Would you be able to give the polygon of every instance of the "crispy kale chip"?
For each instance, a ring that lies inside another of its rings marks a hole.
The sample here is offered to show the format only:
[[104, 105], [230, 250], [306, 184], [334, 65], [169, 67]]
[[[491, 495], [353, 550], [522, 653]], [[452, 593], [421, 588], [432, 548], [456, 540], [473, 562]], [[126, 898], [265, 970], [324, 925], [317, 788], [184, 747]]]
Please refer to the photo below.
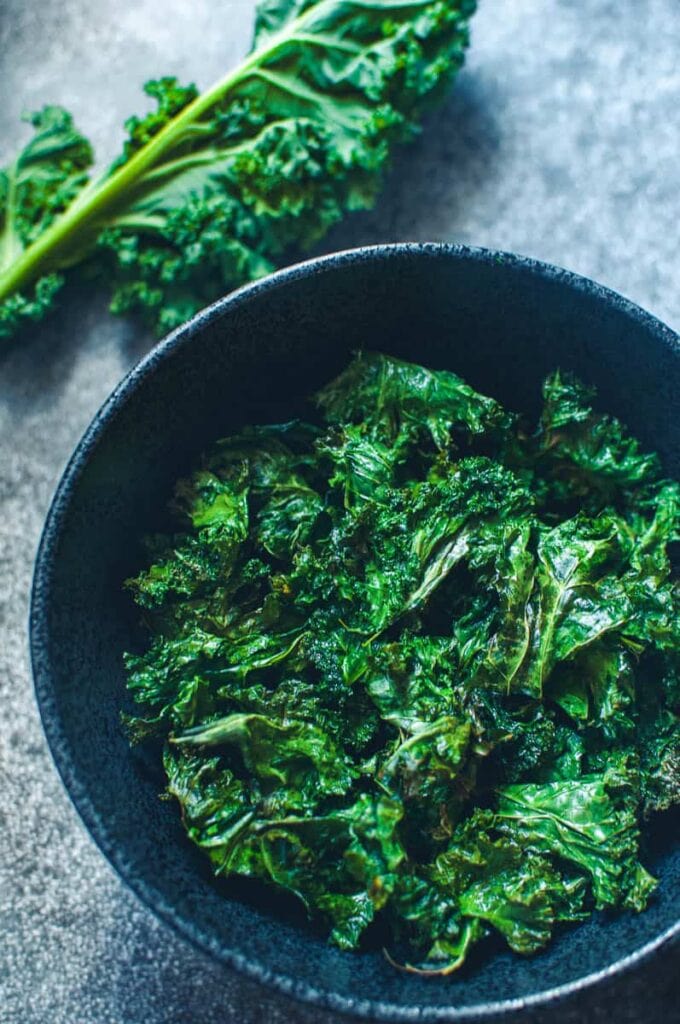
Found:
[[139, 314], [161, 335], [231, 288], [270, 272], [290, 251], [307, 249], [346, 213], [372, 206], [395, 144], [415, 136], [423, 111], [442, 94], [463, 63], [474, 0], [259, 0], [253, 49], [243, 62], [203, 92], [167, 77], [147, 82], [144, 90], [157, 106], [149, 115], [128, 118], [122, 154], [109, 169], [88, 183], [91, 150], [64, 110], [50, 106], [32, 117], [36, 134], [14, 163], [0, 172], [0, 340], [13, 334], [23, 321], [39, 319], [51, 306], [65, 271], [89, 262], [113, 291], [112, 311]]
[[[600, 909], [642, 911], [656, 884], [644, 865], [644, 821], [680, 802], [680, 603], [672, 546], [680, 536], [679, 489], [617, 421], [591, 410], [592, 394], [573, 378], [556, 372], [544, 385], [545, 408], [535, 432], [450, 372], [415, 366], [384, 355], [362, 353], [310, 402], [310, 421], [252, 426], [216, 443], [193, 474], [178, 483], [170, 507], [174, 533], [147, 538], [150, 564], [127, 584], [151, 633], [147, 650], [126, 656], [129, 692], [137, 708], [125, 717], [132, 740], [162, 742], [169, 793], [177, 800], [188, 836], [206, 852], [217, 874], [252, 878], [293, 896], [338, 947], [351, 950], [383, 939], [389, 959], [406, 971], [445, 976], [460, 968], [473, 945], [494, 936], [520, 955], [535, 954], [560, 930]], [[135, 124], [140, 146], [157, 125]], [[260, 32], [274, 32], [274, 22], [263, 17]]]

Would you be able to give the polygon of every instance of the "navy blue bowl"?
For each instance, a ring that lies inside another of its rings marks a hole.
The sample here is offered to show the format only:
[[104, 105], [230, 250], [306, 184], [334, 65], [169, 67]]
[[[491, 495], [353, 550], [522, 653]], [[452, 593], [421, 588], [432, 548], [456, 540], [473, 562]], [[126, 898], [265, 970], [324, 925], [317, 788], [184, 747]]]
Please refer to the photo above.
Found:
[[605, 288], [556, 268], [511, 255], [442, 245], [395, 245], [363, 249], [314, 260], [273, 275], [214, 304], [159, 344], [121, 383], [97, 415], [69, 462], [49, 512], [37, 560], [31, 614], [31, 647], [37, 695], [47, 737], [62, 778], [86, 826], [120, 875], [149, 907], [182, 934], [222, 962], [298, 998], [370, 1018], [397, 1021], [471, 1020], [550, 1002], [636, 964], [676, 938], [680, 930], [680, 853], [669, 818], [659, 818], [652, 828], [646, 863], [660, 878], [658, 896], [645, 914], [596, 917], [560, 936], [547, 952], [527, 960], [501, 950], [477, 958], [459, 978], [430, 980], [395, 972], [378, 951], [354, 955], [330, 947], [285, 903], [233, 883], [225, 889], [213, 881], [203, 859], [184, 836], [175, 805], [158, 799], [162, 783], [154, 758], [130, 750], [119, 719], [126, 698], [121, 653], [139, 643], [136, 612], [121, 591], [121, 582], [142, 563], [138, 537], [156, 524], [174, 481], [210, 441], [247, 423], [290, 417], [307, 394], [338, 372], [353, 349], [364, 346], [458, 372], [474, 386], [529, 414], [537, 408], [540, 380], [556, 366], [572, 369], [598, 388], [600, 406], [620, 416], [643, 442], [661, 454], [668, 474], [680, 476], [680, 347], [677, 336], [654, 318]]

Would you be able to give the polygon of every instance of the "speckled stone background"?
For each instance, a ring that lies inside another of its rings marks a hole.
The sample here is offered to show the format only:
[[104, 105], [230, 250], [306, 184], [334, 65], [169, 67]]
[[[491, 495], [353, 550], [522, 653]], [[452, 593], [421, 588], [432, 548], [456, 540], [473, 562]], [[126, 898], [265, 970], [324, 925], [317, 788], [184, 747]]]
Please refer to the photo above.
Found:
[[[449, 240], [516, 250], [570, 267], [624, 292], [677, 329], [680, 325], [680, 1], [669, 0], [481, 0], [468, 64], [449, 102], [431, 117], [419, 142], [400, 155], [377, 209], [336, 228], [319, 251], [384, 240]], [[169, 933], [125, 890], [84, 831], [53, 769], [35, 709], [27, 655], [26, 620], [33, 557], [51, 493], [69, 453], [101, 401], [151, 342], [130, 324], [110, 319], [102, 296], [71, 296], [57, 319], [0, 358], [0, 1023], [16, 1024], [329, 1024], [320, 1012], [294, 1006], [217, 967]], [[145, 77], [165, 73], [207, 84], [243, 54], [249, 43], [254, 3], [201, 0], [0, 0], [0, 162], [28, 135], [19, 114], [48, 102], [64, 103], [93, 140], [102, 163], [117, 153], [123, 118], [145, 108], [138, 88]], [[677, 958], [672, 955], [539, 1018], [522, 1014], [522, 1020], [656, 1024], [677, 1019], [680, 996]]]

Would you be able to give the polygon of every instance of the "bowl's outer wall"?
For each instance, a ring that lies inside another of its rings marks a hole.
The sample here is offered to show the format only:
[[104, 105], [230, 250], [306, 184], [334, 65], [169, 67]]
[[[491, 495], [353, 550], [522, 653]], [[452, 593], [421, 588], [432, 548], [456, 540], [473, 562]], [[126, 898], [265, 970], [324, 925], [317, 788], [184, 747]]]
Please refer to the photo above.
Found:
[[676, 399], [680, 383], [680, 358], [673, 333], [611, 293], [559, 271], [513, 258], [449, 248], [412, 246], [344, 254], [278, 276], [218, 304], [156, 350], [113, 395], [72, 460], [48, 520], [36, 574], [32, 620], [32, 644], [37, 690], [46, 729], [60, 771], [88, 827], [123, 876], [152, 907], [213, 954], [293, 993], [363, 1013], [423, 1019], [446, 1011], [524, 998], [605, 969], [668, 930], [677, 922], [680, 857], [662, 826], [649, 857], [661, 880], [659, 897], [643, 916], [599, 917], [559, 938], [545, 955], [526, 961], [501, 951], [455, 980], [427, 981], [395, 972], [378, 953], [358, 956], [337, 951], [299, 924], [259, 904], [226, 900], [211, 880], [202, 858], [183, 837], [175, 806], [157, 799], [163, 782], [147, 756], [130, 751], [118, 717], [126, 696], [120, 652], [139, 644], [135, 613], [120, 585], [142, 562], [138, 537], [157, 524], [174, 480], [213, 439], [245, 423], [286, 418], [303, 408], [303, 398], [342, 367], [352, 350], [364, 346], [456, 372], [517, 410], [536, 411], [541, 378], [556, 366], [572, 369], [599, 389], [599, 405], [620, 415], [645, 444], [660, 451], [670, 474], [679, 475], [680, 441]]

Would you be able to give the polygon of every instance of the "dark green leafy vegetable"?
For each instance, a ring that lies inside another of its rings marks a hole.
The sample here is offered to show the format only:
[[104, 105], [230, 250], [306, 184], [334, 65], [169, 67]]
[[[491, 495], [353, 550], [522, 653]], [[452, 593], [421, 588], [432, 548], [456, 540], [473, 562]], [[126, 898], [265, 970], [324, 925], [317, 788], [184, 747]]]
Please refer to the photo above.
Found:
[[[602, 775], [584, 775], [579, 778], [539, 785], [515, 785], [499, 790], [498, 813], [502, 829], [507, 821], [512, 825], [511, 833], [518, 837], [524, 849], [555, 855], [587, 872], [590, 878], [595, 904], [598, 908], [625, 905], [641, 910], [655, 882], [636, 860], [639, 839], [636, 818], [636, 800], [623, 800], [620, 808], [610, 793], [608, 773]], [[615, 792], [621, 784], [621, 780], [614, 776], [611, 787]]]
[[671, 548], [680, 532], [679, 490], [616, 420], [592, 411], [590, 391], [558, 372], [544, 384], [544, 412], [533, 436], [492, 399], [479, 395], [453, 374], [364, 353], [316, 397], [317, 421], [252, 427], [217, 443], [197, 472], [177, 485], [172, 507], [177, 532], [148, 540], [152, 564], [127, 584], [153, 633], [147, 651], [127, 657], [130, 693], [139, 707], [127, 720], [133, 738], [163, 740], [165, 770], [190, 838], [206, 851], [217, 873], [253, 878], [293, 894], [341, 948], [353, 949], [387, 933], [389, 959], [409, 971], [442, 975], [459, 969], [473, 944], [495, 934], [521, 955], [540, 951], [557, 931], [599, 909], [642, 911], [656, 884], [641, 862], [644, 819], [680, 801], [680, 601]]
[[0, 172], [0, 339], [11, 336], [23, 322], [38, 319], [52, 306], [66, 270], [89, 261], [113, 288], [112, 311], [140, 313], [159, 334], [175, 326], [228, 289], [269, 272], [292, 249], [308, 248], [345, 213], [372, 206], [394, 143], [413, 137], [423, 109], [441, 95], [463, 61], [474, 0], [260, 0], [252, 51], [242, 64], [202, 93], [169, 77], [146, 83], [145, 90], [158, 107], [143, 118], [130, 117], [122, 154], [102, 176], [89, 180], [92, 151], [64, 109], [48, 106], [31, 118], [36, 133], [14, 163]]

